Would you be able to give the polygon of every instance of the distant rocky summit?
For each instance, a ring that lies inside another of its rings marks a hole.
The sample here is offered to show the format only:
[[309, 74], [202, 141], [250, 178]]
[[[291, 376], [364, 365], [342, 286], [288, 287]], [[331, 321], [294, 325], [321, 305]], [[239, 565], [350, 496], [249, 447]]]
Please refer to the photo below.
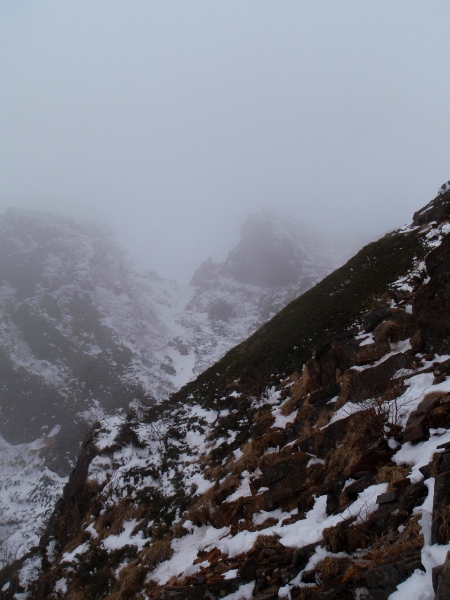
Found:
[[242, 341], [294, 299], [311, 287], [340, 264], [342, 260], [342, 252], [338, 251], [335, 245], [326, 244], [319, 234], [315, 234], [292, 219], [283, 219], [268, 211], [249, 217], [242, 226], [240, 242], [229, 254], [223, 263], [215, 263], [211, 259], [201, 264], [191, 280], [192, 298], [179, 318], [181, 322], [190, 332], [186, 343], [192, 347], [196, 357], [194, 373], [199, 374], [221, 357], [228, 349]]

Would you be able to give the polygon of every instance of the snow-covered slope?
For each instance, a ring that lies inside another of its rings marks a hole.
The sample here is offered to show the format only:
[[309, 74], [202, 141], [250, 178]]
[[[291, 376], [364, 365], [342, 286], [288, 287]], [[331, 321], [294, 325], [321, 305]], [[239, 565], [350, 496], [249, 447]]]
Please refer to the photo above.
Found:
[[70, 468], [85, 430], [95, 419], [127, 407], [134, 401], [148, 403], [173, 391], [176, 387], [171, 377], [172, 361], [164, 351], [171, 334], [158, 313], [157, 303], [151, 298], [158, 281], [139, 276], [129, 267], [106, 233], [43, 214], [9, 211], [0, 220], [0, 405], [2, 416], [0, 431], [6, 441], [15, 444], [33, 442], [58, 426], [56, 439], [47, 454], [48, 465], [62, 474]]
[[49, 437], [27, 444], [21, 444], [13, 446], [0, 437], [0, 565], [7, 564], [22, 556], [33, 546], [37, 545], [58, 499], [67, 480], [46, 467], [40, 453], [46, 444], [51, 444], [53, 436], [51, 431]]

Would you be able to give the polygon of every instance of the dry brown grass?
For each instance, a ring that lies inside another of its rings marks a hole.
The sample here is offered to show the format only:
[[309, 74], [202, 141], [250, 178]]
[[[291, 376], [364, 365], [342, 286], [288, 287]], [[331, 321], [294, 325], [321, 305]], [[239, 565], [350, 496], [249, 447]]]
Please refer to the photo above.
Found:
[[[209, 481], [213, 481], [215, 482], [219, 481], [224, 478], [229, 471], [228, 466], [217, 465], [213, 467], [206, 467], [204, 471], [204, 475]], [[234, 463], [229, 463], [232, 464]]]
[[325, 474], [326, 481], [332, 481], [343, 477], [346, 479], [351, 472], [353, 468], [360, 460], [364, 453], [364, 450], [361, 446], [360, 435], [357, 428], [351, 427], [347, 433], [341, 445], [337, 448], [328, 452], [325, 458]]
[[142, 516], [142, 507], [136, 505], [127, 498], [119, 499], [119, 502], [108, 510], [98, 518], [95, 527], [99, 535], [100, 540], [111, 535], [119, 535], [123, 530], [123, 522], [133, 520], [131, 519], [141, 520]]
[[447, 504], [443, 505], [437, 510], [434, 518], [439, 521], [440, 521], [438, 531], [439, 539], [439, 543], [444, 544], [448, 543], [450, 540], [450, 505]]
[[215, 493], [214, 488], [211, 488], [200, 496], [196, 502], [190, 506], [187, 512], [187, 518], [192, 521], [195, 525], [200, 526], [210, 524], [212, 518], [217, 508], [214, 499]]
[[171, 540], [168, 536], [168, 538], [157, 540], [148, 548], [144, 548], [138, 559], [127, 565], [120, 570], [118, 580], [116, 585], [117, 591], [108, 596], [108, 600], [127, 600], [136, 599], [140, 597], [139, 593], [142, 589], [147, 575], [150, 572], [160, 563], [171, 558], [173, 554], [173, 550], [171, 546]]
[[119, 589], [108, 596], [108, 600], [128, 600], [140, 598], [143, 596], [138, 595], [144, 584], [147, 572], [147, 570], [142, 566], [137, 566], [134, 564], [125, 566], [120, 572], [119, 577], [116, 587]]
[[357, 372], [351, 369], [347, 369], [337, 382], [341, 384], [340, 392], [338, 399], [334, 404], [334, 409], [337, 410], [346, 404], [350, 397], [352, 392], [351, 385], [351, 381]]
[[301, 378], [292, 386], [290, 398], [281, 406], [281, 413], [285, 416], [289, 415], [301, 405], [302, 401], [312, 390], [313, 385], [311, 378], [305, 371]]
[[283, 443], [284, 439], [284, 431], [280, 430], [271, 430], [261, 438], [257, 438], [253, 440], [253, 446], [255, 455], [259, 457], [263, 455], [266, 450], [271, 447], [274, 448], [279, 447]]
[[388, 563], [419, 554], [423, 546], [424, 541], [419, 522], [421, 515], [414, 515], [408, 522], [404, 531], [393, 544], [391, 541], [386, 541], [382, 538], [375, 543], [372, 549], [364, 557], [371, 560], [374, 566]]
[[334, 412], [333, 409], [328, 408], [324, 408], [319, 414], [316, 421], [315, 426], [316, 429], [319, 429], [323, 427], [328, 424]]
[[325, 583], [333, 579], [339, 575], [345, 573], [349, 566], [351, 561], [347, 558], [326, 557], [317, 567], [317, 572], [319, 575], [321, 581]]
[[398, 324], [391, 320], [386, 320], [379, 324], [373, 331], [373, 335], [375, 342], [394, 342], [399, 341], [399, 332], [400, 328]]
[[375, 479], [375, 483], [388, 483], [390, 490], [393, 483], [403, 480], [408, 475], [409, 471], [405, 468], [401, 466], [392, 464], [394, 465], [386, 465], [379, 468]]
[[342, 528], [332, 527], [328, 527], [323, 530], [323, 540], [321, 545], [326, 548], [326, 550], [332, 553], [336, 553], [342, 550], [343, 546], [345, 542], [345, 533]]
[[293, 589], [291, 593], [291, 597], [296, 600], [316, 600], [320, 591], [320, 588], [315, 586], [316, 587], [305, 587], [297, 588]]
[[139, 562], [146, 567], [147, 571], [153, 569], [160, 563], [171, 558], [173, 555], [173, 550], [171, 546], [171, 538], [169, 537], [164, 539], [156, 540], [149, 548], [144, 548], [139, 557]]
[[259, 534], [256, 538], [251, 551], [258, 551], [264, 548], [269, 547], [274, 547], [278, 545], [278, 541], [281, 537], [275, 534], [269, 535]]

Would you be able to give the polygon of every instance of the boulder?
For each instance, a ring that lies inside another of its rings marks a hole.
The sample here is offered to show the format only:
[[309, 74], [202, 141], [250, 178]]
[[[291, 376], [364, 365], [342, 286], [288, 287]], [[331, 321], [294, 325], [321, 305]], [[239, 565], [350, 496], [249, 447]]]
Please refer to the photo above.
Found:
[[268, 487], [269, 491], [264, 494], [269, 495], [274, 506], [281, 501], [294, 496], [297, 492], [303, 488], [307, 479], [307, 465], [312, 456], [302, 452], [290, 455], [279, 455], [279, 459], [276, 463], [265, 466], [261, 466], [262, 475], [257, 479], [250, 482], [250, 487], [253, 494], [256, 494], [261, 487]]
[[391, 316], [393, 312], [391, 308], [387, 306], [381, 306], [374, 309], [367, 314], [364, 318], [362, 325], [363, 330], [367, 333], [372, 332], [376, 327], [379, 324], [387, 318]]
[[411, 576], [416, 569], [425, 570], [421, 562], [420, 556], [409, 558], [368, 570], [355, 579], [354, 584], [355, 597], [361, 600], [387, 600], [390, 594], [394, 592], [397, 586]]
[[375, 367], [369, 368], [357, 373], [349, 380], [348, 384], [347, 399], [354, 403], [361, 402], [367, 399], [380, 397], [391, 391], [399, 382], [391, 379], [397, 371], [404, 369], [410, 369], [413, 364], [413, 354], [406, 352], [394, 355]]
[[444, 564], [437, 567], [433, 568], [433, 586], [435, 593], [435, 600], [448, 600], [450, 597], [450, 552], [448, 552]]
[[[431, 425], [430, 421], [437, 421], [437, 419], [432, 417], [432, 412], [435, 408], [449, 404], [450, 406], [450, 394], [432, 393], [426, 396], [419, 404], [416, 410], [411, 413], [408, 420], [401, 438], [402, 443], [406, 442], [410, 442], [414, 443], [425, 440], [429, 438], [429, 430]], [[433, 426], [446, 425], [446, 423], [439, 424], [435, 422]]]
[[377, 361], [390, 352], [390, 345], [387, 341], [383, 342], [377, 342], [359, 347], [354, 356], [354, 365], [358, 366], [362, 366], [367, 364], [373, 361]]
[[340, 384], [331, 384], [321, 388], [310, 395], [309, 399], [309, 403], [314, 409], [316, 418], [322, 409], [326, 406], [328, 402], [339, 394], [340, 390]]

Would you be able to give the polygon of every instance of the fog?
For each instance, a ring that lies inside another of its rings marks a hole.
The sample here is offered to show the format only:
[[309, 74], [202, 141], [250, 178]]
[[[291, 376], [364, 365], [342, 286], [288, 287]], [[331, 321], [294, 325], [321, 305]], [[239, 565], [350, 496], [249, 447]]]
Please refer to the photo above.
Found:
[[238, 240], [239, 227], [248, 214], [267, 207], [322, 229], [325, 239], [335, 230], [350, 239], [371, 239], [410, 220], [412, 213], [433, 198], [441, 184], [450, 178], [449, 23], [450, 5], [445, 1], [307, 1], [225, 0], [131, 1], [106, 0], [70, 2], [17, 0], [0, 4], [0, 210], [14, 206], [103, 222], [117, 232], [120, 241], [141, 268], [156, 269], [160, 274], [188, 281], [197, 265], [209, 256], [221, 261]]

